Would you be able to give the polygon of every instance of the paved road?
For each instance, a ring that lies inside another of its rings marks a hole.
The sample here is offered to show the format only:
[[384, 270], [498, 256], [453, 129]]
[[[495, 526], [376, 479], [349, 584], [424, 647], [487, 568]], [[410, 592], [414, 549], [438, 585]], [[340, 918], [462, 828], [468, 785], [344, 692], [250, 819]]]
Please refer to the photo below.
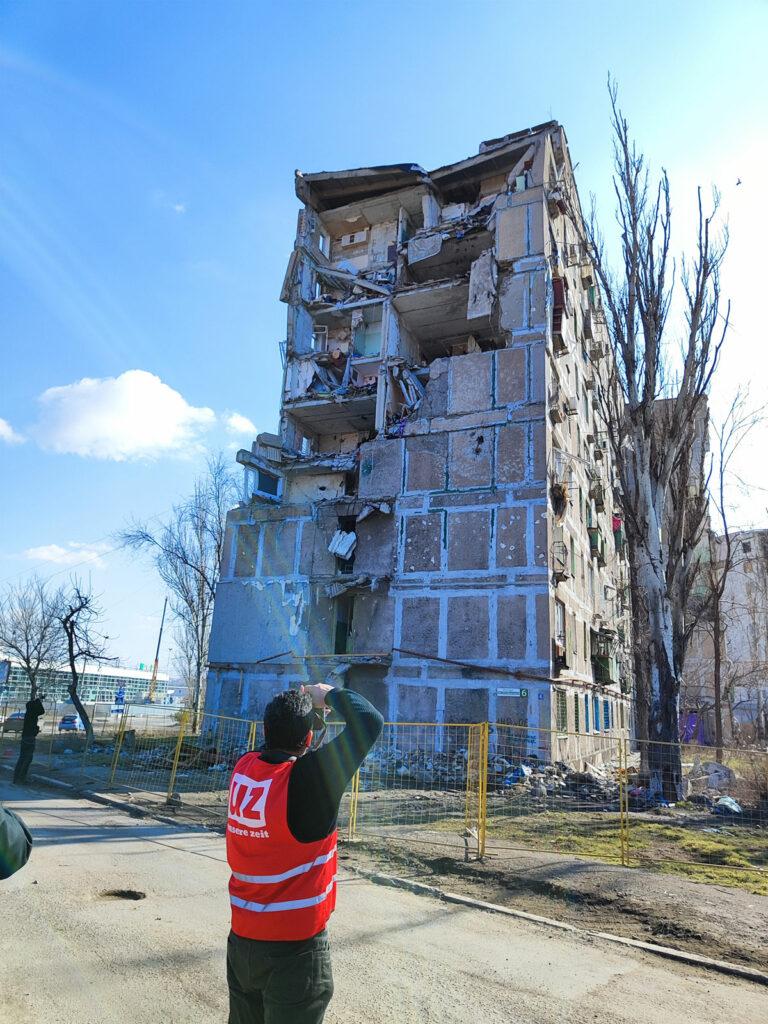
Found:
[[[31, 863], [0, 889], [0, 1021], [18, 1024], [208, 1024], [226, 1020], [223, 951], [227, 929], [226, 872], [222, 838], [210, 833], [160, 825], [86, 802], [19, 790], [0, 781], [0, 798], [25, 816], [37, 840]], [[766, 989], [529, 924], [342, 877], [339, 906], [332, 923], [337, 994], [326, 1018], [328, 1024], [464, 1024], [479, 1021], [543, 1024], [614, 1024], [631, 1021], [646, 1024], [756, 1024], [766, 1020]], [[143, 890], [147, 898], [136, 902], [106, 897], [103, 893], [116, 888]]]

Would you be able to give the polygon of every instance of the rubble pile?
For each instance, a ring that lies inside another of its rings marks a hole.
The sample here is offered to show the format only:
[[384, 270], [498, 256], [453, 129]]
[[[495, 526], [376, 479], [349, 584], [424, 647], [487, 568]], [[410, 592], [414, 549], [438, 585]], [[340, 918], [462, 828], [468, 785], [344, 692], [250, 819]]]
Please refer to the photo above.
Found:
[[489, 790], [501, 790], [514, 799], [540, 801], [555, 800], [570, 807], [587, 805], [591, 808], [614, 809], [618, 806], [619, 790], [615, 768], [610, 765], [597, 766], [587, 763], [583, 771], [577, 770], [563, 762], [545, 763], [530, 755], [517, 761], [510, 761], [503, 757], [497, 756], [490, 759], [488, 782]]
[[419, 749], [407, 750], [391, 747], [383, 750], [374, 750], [360, 768], [361, 788], [365, 790], [396, 787], [455, 791], [466, 788], [468, 754], [467, 749], [462, 747], [449, 752], [427, 752]]
[[[587, 805], [591, 808], [617, 809], [619, 792], [615, 766], [596, 766], [588, 763], [583, 771], [577, 771], [563, 762], [543, 763], [533, 755], [514, 759], [492, 754], [488, 761], [488, 790], [509, 798], [524, 801], [546, 801], [557, 800], [568, 806]], [[447, 752], [427, 752], [418, 749], [408, 750], [391, 747], [372, 752], [360, 768], [361, 788], [366, 791], [389, 788], [409, 788], [436, 791], [464, 791], [467, 785], [468, 751], [463, 747]]]

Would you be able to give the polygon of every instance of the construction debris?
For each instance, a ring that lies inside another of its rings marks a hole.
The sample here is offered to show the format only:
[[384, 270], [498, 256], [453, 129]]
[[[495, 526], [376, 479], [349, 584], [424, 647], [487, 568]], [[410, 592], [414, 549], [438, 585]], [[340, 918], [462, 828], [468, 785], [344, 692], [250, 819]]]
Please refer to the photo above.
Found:
[[353, 532], [346, 532], [342, 530], [336, 530], [328, 547], [329, 552], [341, 559], [346, 560], [350, 558], [357, 544], [357, 535]]

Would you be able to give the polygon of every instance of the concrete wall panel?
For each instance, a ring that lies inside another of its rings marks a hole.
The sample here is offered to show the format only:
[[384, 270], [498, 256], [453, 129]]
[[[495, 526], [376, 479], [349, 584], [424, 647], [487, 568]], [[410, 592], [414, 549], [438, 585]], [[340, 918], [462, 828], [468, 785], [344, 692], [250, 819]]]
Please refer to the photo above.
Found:
[[449, 512], [447, 520], [448, 570], [483, 570], [489, 568], [489, 553], [491, 526], [490, 512], [482, 511], [469, 511], [465, 512]]
[[437, 691], [434, 687], [424, 686], [409, 686], [400, 684], [397, 688], [398, 698], [398, 720], [402, 722], [436, 722], [437, 708]]
[[366, 573], [372, 576], [391, 576], [394, 570], [395, 552], [395, 516], [374, 514], [356, 525], [357, 539], [354, 567], [355, 572]]
[[528, 449], [527, 427], [522, 424], [508, 424], [498, 428], [497, 443], [496, 484], [510, 484], [519, 483], [525, 480], [526, 476]]
[[488, 720], [488, 690], [484, 688], [447, 688], [445, 692], [445, 709], [444, 720], [449, 723], [476, 723]]
[[236, 577], [254, 577], [257, 559], [259, 538], [259, 525], [243, 524], [238, 527], [237, 534], [237, 547], [235, 567], [234, 573]]
[[526, 539], [527, 513], [525, 507], [513, 507], [511, 508], [500, 508], [497, 513], [496, 548], [496, 563], [499, 568], [512, 568], [527, 565]]
[[399, 439], [380, 439], [360, 445], [360, 476], [359, 493], [362, 498], [382, 498], [391, 497], [399, 493], [402, 488], [403, 460], [403, 441]]
[[441, 567], [441, 557], [443, 518], [442, 513], [437, 512], [424, 515], [413, 515], [405, 518], [405, 537], [403, 559], [403, 568], [405, 572], [438, 572]]
[[524, 594], [517, 595], [503, 595], [498, 597], [497, 610], [497, 649], [499, 658], [514, 660], [521, 660], [525, 658], [526, 652], [527, 625], [526, 620], [526, 599]]
[[394, 600], [385, 593], [373, 593], [355, 594], [352, 631], [352, 652], [362, 654], [390, 653], [393, 642], [394, 620]]
[[496, 353], [497, 367], [497, 403], [501, 405], [514, 404], [526, 401], [526, 349], [522, 347], [501, 349]]
[[439, 619], [439, 602], [437, 598], [421, 597], [403, 598], [402, 604], [401, 647], [419, 654], [438, 655]]
[[452, 415], [486, 410], [493, 407], [493, 353], [479, 352], [451, 358], [449, 365], [450, 377], [448, 413]]
[[528, 279], [526, 274], [511, 275], [507, 274], [502, 277], [500, 288], [500, 307], [499, 322], [502, 329], [509, 332], [520, 331], [528, 327], [527, 307], [528, 299]]
[[489, 614], [488, 597], [480, 596], [448, 597], [447, 633], [448, 631], [447, 656], [454, 659], [471, 661], [477, 659], [487, 659], [489, 643]]
[[527, 206], [520, 205], [498, 211], [496, 218], [496, 233], [495, 244], [497, 261], [501, 263], [509, 262], [527, 255]]
[[294, 569], [297, 526], [295, 521], [281, 523], [267, 523], [263, 525], [264, 536], [261, 572], [261, 577], [283, 576], [293, 574]]
[[493, 431], [492, 427], [458, 432], [449, 435], [449, 457], [448, 472], [450, 489], [488, 486], [491, 482], [492, 465]]
[[407, 438], [406, 443], [407, 471], [407, 491], [419, 491], [442, 490], [446, 487], [446, 470], [448, 447], [448, 435], [444, 433]]

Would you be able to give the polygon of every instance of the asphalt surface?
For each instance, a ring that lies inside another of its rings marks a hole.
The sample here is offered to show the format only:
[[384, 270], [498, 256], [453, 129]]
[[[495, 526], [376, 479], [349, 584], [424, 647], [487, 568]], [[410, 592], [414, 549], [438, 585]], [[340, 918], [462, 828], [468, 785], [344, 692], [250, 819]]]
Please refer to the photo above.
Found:
[[[226, 1021], [224, 948], [228, 925], [223, 838], [215, 834], [138, 819], [95, 804], [13, 787], [0, 781], [0, 800], [22, 813], [37, 840], [29, 866], [0, 886], [0, 1021], [27, 1024], [144, 1024]], [[467, 1024], [476, 1021], [513, 1021], [526, 1024], [625, 1022], [758, 1024], [766, 1020], [766, 990], [761, 986], [661, 960], [640, 952], [375, 885], [342, 874], [338, 908], [331, 925], [337, 993], [325, 1020], [330, 1024]], [[145, 892], [145, 899], [130, 900], [104, 895], [115, 888]]]

